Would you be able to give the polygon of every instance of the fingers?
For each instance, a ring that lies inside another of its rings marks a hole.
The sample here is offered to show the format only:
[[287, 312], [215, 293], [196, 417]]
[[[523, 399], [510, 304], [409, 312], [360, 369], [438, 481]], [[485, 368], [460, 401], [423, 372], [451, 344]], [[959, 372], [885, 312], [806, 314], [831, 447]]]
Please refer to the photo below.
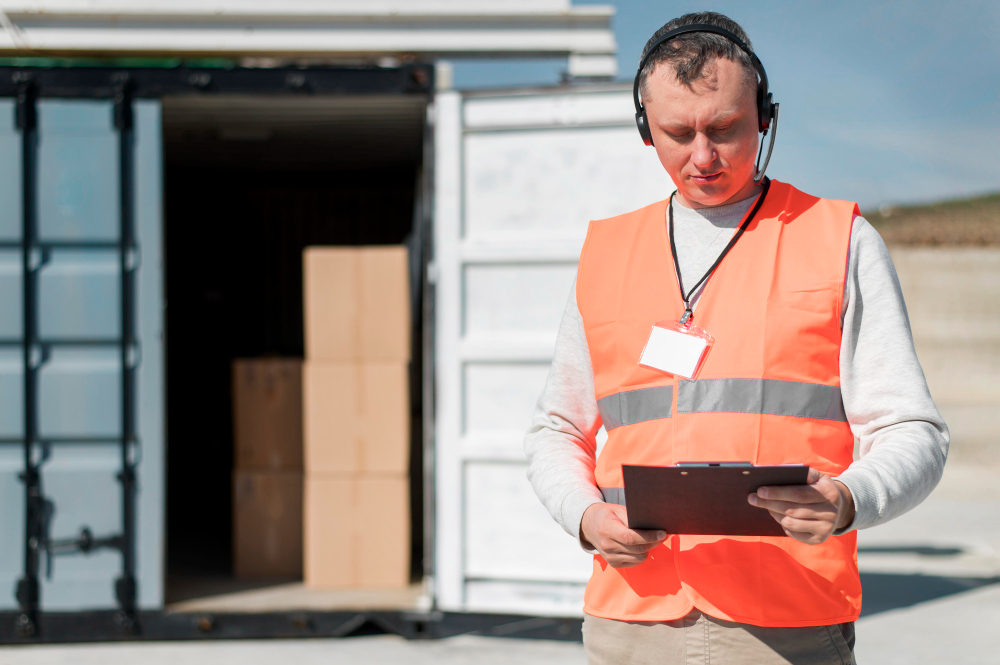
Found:
[[835, 505], [829, 502], [824, 503], [806, 504], [760, 498], [755, 494], [750, 494], [748, 500], [751, 505], [766, 509], [772, 512], [798, 519], [811, 520], [819, 519], [832, 521], [836, 519], [838, 513]]
[[817, 468], [809, 467], [806, 483], [810, 485], [815, 484], [821, 480], [825, 475], [821, 472], [816, 469]]
[[650, 550], [663, 542], [667, 535], [664, 531], [646, 530], [634, 530], [627, 527], [627, 514], [624, 507], [615, 505], [600, 525], [598, 542], [594, 544], [608, 563], [616, 568], [634, 567], [645, 561]]
[[808, 484], [802, 485], [774, 486], [761, 486], [756, 493], [760, 498], [805, 504], [829, 502], [834, 503], [839, 500], [840, 493], [832, 479], [828, 476], [814, 469], [810, 468], [808, 479]]
[[814, 469], [809, 469], [808, 484], [789, 486], [764, 486], [748, 496], [748, 502], [752, 505], [768, 510], [789, 537], [808, 544], [818, 544], [824, 542], [835, 530], [839, 515], [840, 492], [835, 483], [830, 477]]
[[645, 530], [632, 530], [619, 521], [615, 522], [608, 521], [606, 529], [602, 535], [606, 536], [609, 541], [609, 550], [622, 551], [636, 553], [646, 552], [661, 543], [667, 535], [663, 531]]
[[624, 546], [648, 548], [656, 545], [663, 541], [666, 535], [664, 531], [648, 530], [632, 530], [620, 523], [618, 524], [609, 524], [607, 535], [617, 542]]
[[611, 554], [604, 554], [603, 556], [608, 563], [613, 568], [619, 569], [635, 567], [643, 563], [649, 554], [633, 555], [627, 555], [627, 556]]
[[832, 535], [834, 528], [833, 522], [822, 520], [807, 520], [799, 519], [775, 512], [770, 512], [771, 516], [776, 520], [788, 536], [807, 544], [820, 544]]
[[602, 524], [600, 530], [603, 548], [599, 548], [602, 552], [617, 553], [644, 553], [657, 543], [654, 543], [648, 547], [644, 547], [646, 540], [640, 537], [639, 532], [633, 531], [627, 527], [627, 513], [624, 506], [611, 505], [612, 514]]
[[646, 551], [662, 542], [666, 537], [666, 532], [654, 530], [634, 530], [627, 527], [627, 512], [625, 506], [613, 505], [612, 509], [615, 519], [608, 520], [605, 525], [606, 529], [604, 534], [617, 543], [627, 548], [637, 548], [633, 551]]
[[763, 499], [791, 502], [801, 504], [808, 504], [828, 502], [829, 499], [813, 485], [790, 485], [788, 486], [764, 486], [757, 489], [756, 495]]
[[627, 524], [627, 511], [625, 507], [621, 505], [615, 504], [608, 504], [612, 513], [623, 526]]
[[627, 533], [623, 539], [617, 541], [618, 549], [632, 553], [640, 553], [647, 552], [662, 543], [663, 539], [657, 539], [651, 542], [647, 541], [637, 542], [633, 542], [641, 539], [630, 537]]
[[618, 544], [610, 542], [607, 549], [601, 550], [601, 554], [610, 565], [615, 568], [630, 567], [638, 565], [644, 562], [649, 557], [649, 551], [660, 543], [649, 545], [646, 549], [638, 550]]

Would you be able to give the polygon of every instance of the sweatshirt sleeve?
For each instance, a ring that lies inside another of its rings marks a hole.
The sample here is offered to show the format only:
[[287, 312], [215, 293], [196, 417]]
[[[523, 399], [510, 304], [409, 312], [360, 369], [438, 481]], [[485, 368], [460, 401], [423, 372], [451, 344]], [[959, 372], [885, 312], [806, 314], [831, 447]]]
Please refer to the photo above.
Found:
[[527, 476], [537, 495], [554, 519], [571, 535], [580, 540], [580, 524], [584, 511], [592, 504], [604, 500], [595, 482], [596, 436], [602, 424], [596, 403], [593, 370], [582, 319], [576, 302], [576, 288], [574, 284], [561, 321], [552, 362], [544, 389], [535, 406], [531, 425], [524, 440], [528, 466]]
[[838, 479], [848, 487], [854, 499], [856, 514], [853, 523], [835, 535], [884, 523], [912, 509], [928, 496], [940, 480], [947, 456], [950, 438], [948, 429], [932, 399], [916, 354], [902, 292], [889, 252], [876, 230], [862, 216], [856, 216], [852, 227], [843, 313], [843, 332], [840, 356], [841, 386], [845, 410], [853, 433], [860, 445], [860, 455]]

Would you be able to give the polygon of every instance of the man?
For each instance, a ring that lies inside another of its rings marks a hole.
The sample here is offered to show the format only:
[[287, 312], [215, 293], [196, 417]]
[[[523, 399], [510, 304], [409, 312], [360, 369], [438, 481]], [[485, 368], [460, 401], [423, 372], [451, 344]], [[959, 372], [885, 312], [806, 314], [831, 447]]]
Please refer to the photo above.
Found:
[[[636, 81], [642, 100], [637, 119], [677, 190], [671, 198], [631, 213], [591, 223], [574, 286], [562, 320], [550, 374], [525, 441], [531, 483], [552, 516], [594, 556], [594, 570], [585, 595], [584, 640], [590, 663], [851, 663], [861, 595], [856, 559], [856, 530], [883, 523], [918, 505], [939, 482], [947, 454], [949, 433], [930, 396], [915, 353], [899, 285], [887, 249], [853, 204], [816, 198], [760, 176], [756, 163], [759, 130], [774, 126], [762, 68], [756, 68], [749, 38], [737, 23], [715, 12], [688, 14], [666, 24], [648, 42]], [[669, 465], [702, 461], [748, 461], [757, 464], [809, 464], [807, 485], [762, 488], [746, 499], [778, 521], [787, 537], [689, 536], [628, 529], [621, 493], [621, 464]], [[684, 335], [703, 328], [715, 341], [690, 378], [638, 364], [654, 324]], [[603, 423], [609, 438], [598, 456], [596, 438]], [[696, 25], [703, 28], [659, 41], [674, 29]], [[859, 441], [860, 459], [853, 461], [855, 439]]]

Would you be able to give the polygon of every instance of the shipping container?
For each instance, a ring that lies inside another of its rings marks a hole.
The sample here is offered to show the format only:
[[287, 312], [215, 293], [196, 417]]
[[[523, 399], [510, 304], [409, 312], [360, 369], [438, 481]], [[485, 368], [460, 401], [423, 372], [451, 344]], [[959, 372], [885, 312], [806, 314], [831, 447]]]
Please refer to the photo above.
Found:
[[[576, 82], [549, 88], [462, 92], [450, 90], [434, 47], [413, 48], [421, 57], [377, 63], [370, 52], [356, 62], [310, 64], [306, 46], [294, 66], [240, 59], [191, 66], [67, 59], [49, 63], [8, 62], [0, 70], [0, 402], [0, 640], [343, 635], [374, 628], [417, 637], [513, 614], [565, 618], [579, 617], [592, 559], [550, 519], [526, 480], [522, 438], [541, 390], [588, 221], [630, 210], [667, 196], [670, 181], [635, 133], [630, 85]], [[294, 580], [236, 581], [232, 569], [233, 464], [231, 366], [233, 358], [303, 356], [302, 251], [309, 245], [401, 245], [409, 247], [412, 319], [410, 501], [411, 587], [386, 591], [310, 591]], [[607, 55], [561, 44], [577, 74], [606, 76]], [[525, 7], [509, 9], [497, 35], [514, 34], [508, 22], [535, 20]], [[15, 14], [30, 39], [50, 38], [30, 18]], [[559, 15], [569, 2], [551, 0], [532, 11]], [[500, 40], [491, 53], [538, 53]], [[606, 10], [591, 32], [609, 35]]]

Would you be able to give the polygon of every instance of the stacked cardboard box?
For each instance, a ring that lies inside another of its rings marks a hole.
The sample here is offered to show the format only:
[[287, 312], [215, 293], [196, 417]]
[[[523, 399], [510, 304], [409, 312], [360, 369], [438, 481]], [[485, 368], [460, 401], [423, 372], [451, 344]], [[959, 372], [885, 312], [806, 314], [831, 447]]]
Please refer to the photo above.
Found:
[[405, 247], [315, 248], [304, 251], [304, 274], [306, 355], [303, 378], [305, 492], [304, 575], [307, 586], [322, 588], [345, 587], [405, 586], [409, 580], [410, 546], [409, 465], [410, 420], [408, 378], [411, 338], [407, 252]]
[[233, 490], [233, 564], [235, 576], [243, 578], [300, 577], [302, 573], [302, 507], [303, 485], [302, 456], [302, 361], [297, 358], [235, 359], [232, 366], [234, 455]]

